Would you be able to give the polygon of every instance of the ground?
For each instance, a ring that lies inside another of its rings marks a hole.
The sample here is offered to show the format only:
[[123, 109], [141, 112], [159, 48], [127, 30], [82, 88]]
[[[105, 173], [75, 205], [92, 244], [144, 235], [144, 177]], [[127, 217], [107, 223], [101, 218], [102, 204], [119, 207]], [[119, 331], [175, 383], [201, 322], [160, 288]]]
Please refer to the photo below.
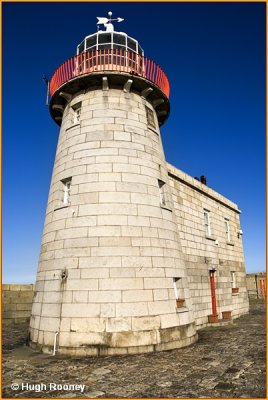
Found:
[[[265, 346], [266, 342], [265, 315], [266, 308], [264, 302], [255, 301], [251, 302], [250, 313], [235, 320], [233, 324], [217, 327], [210, 327], [199, 331], [199, 341], [190, 347], [181, 349], [141, 355], [102, 357], [72, 358], [64, 356], [53, 356], [41, 354], [30, 349], [24, 345], [28, 328], [26, 324], [22, 325], [3, 326], [3, 398], [28, 398], [115, 398], [119, 397], [130, 398], [148, 398], [152, 397], [183, 398], [217, 397], [222, 398], [266, 398], [265, 359]], [[50, 388], [48, 383], [85, 385], [83, 393], [78, 389], [67, 387], [61, 390]], [[46, 384], [46, 390], [39, 392], [20, 388], [22, 384]], [[19, 384], [18, 390], [11, 390], [11, 383]]]

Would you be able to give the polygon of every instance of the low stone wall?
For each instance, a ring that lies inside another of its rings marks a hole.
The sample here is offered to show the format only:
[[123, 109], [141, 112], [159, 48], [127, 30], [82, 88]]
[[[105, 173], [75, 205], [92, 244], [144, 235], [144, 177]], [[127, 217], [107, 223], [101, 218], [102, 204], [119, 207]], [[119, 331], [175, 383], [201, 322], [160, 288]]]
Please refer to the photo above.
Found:
[[3, 319], [5, 323], [12, 322], [18, 323], [28, 321], [30, 317], [32, 307], [32, 303], [34, 291], [34, 285], [32, 284], [18, 285], [20, 284], [2, 284], [2, 293], [3, 315]]

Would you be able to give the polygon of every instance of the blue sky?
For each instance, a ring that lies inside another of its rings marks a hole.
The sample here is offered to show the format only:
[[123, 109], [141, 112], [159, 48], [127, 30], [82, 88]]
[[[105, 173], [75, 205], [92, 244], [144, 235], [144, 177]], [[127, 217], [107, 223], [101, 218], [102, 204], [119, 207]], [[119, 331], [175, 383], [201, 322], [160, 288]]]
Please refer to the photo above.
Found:
[[96, 32], [96, 16], [106, 16], [108, 11], [125, 19], [116, 29], [127, 33], [138, 40], [145, 51], [145, 55], [155, 61], [165, 70], [171, 85], [171, 113], [169, 119], [161, 129], [166, 158], [171, 163], [192, 176], [206, 175], [209, 186], [238, 204], [242, 211], [241, 220], [247, 272], [265, 271], [265, 3], [101, 3], [2, 3], [3, 13], [3, 276], [4, 283], [31, 283], [35, 281], [45, 212], [59, 129], [50, 116], [45, 104], [46, 88], [42, 78], [45, 73], [50, 78], [56, 68], [64, 61], [75, 54], [77, 45], [87, 35]]

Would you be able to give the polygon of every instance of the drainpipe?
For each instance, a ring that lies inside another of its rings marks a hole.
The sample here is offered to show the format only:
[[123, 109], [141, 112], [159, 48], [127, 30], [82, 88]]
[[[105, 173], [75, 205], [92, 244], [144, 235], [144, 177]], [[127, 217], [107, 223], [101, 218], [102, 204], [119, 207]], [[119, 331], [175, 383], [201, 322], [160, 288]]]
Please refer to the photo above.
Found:
[[54, 340], [53, 355], [54, 357], [56, 353], [56, 347], [57, 337], [59, 333], [57, 330], [55, 333]]
[[56, 353], [56, 349], [57, 337], [59, 334], [61, 324], [62, 314], [62, 308], [64, 289], [64, 285], [66, 282], [68, 275], [68, 271], [69, 270], [65, 269], [63, 270], [62, 270], [60, 275], [61, 281], [61, 291], [62, 291], [60, 308], [59, 323], [59, 330], [55, 332], [54, 340], [53, 355], [54, 357]]
[[255, 275], [255, 281], [256, 289], [257, 299], [259, 299], [258, 283], [258, 277], [256, 273]]

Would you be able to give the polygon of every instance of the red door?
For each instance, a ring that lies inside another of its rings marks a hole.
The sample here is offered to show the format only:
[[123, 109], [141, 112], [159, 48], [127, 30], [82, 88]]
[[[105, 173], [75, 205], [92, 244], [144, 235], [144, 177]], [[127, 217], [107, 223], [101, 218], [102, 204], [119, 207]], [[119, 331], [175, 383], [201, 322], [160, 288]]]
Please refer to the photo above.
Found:
[[261, 279], [260, 282], [260, 289], [261, 295], [264, 299], [266, 296], [266, 283], [264, 279]]
[[212, 315], [216, 316], [217, 314], [216, 296], [215, 279], [215, 271], [210, 271], [210, 284], [211, 292], [212, 310]]

